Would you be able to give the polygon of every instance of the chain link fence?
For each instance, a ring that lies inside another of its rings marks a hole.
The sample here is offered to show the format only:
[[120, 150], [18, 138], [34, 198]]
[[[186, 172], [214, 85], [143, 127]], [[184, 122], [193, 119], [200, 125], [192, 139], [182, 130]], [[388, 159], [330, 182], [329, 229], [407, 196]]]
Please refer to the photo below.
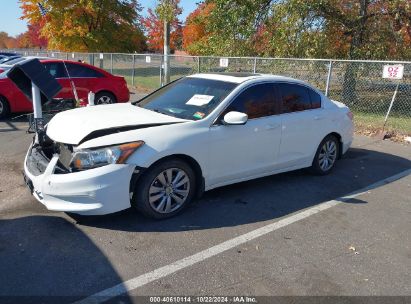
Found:
[[[264, 73], [282, 75], [300, 79], [309, 83], [326, 93], [330, 98], [347, 104], [353, 112], [357, 129], [373, 132], [380, 131], [383, 127], [388, 131], [394, 131], [401, 134], [411, 135], [411, 62], [354, 61], [340, 60], [274, 58], [230, 57], [222, 61], [220, 57], [212, 57], [182, 56], [170, 55], [170, 81], [196, 73], [219, 72], [241, 72]], [[26, 50], [15, 50], [23, 55], [30, 56], [39, 56], [71, 60], [79, 60], [104, 69], [114, 74], [123, 76], [132, 90], [139, 94], [147, 94], [160, 87], [164, 84], [164, 63], [163, 56], [158, 54], [78, 53], [68, 53], [48, 51]], [[402, 80], [391, 80], [382, 78], [383, 66], [389, 64], [404, 64], [404, 76]], [[398, 91], [390, 112], [387, 114], [396, 89]]]

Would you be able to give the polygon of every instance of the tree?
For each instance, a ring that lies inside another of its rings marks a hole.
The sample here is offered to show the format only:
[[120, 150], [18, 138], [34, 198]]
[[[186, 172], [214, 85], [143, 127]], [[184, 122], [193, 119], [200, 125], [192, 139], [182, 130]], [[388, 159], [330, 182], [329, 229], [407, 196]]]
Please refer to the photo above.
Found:
[[[307, 57], [318, 58], [365, 59], [402, 59], [411, 58], [411, 0], [205, 0], [206, 5], [215, 5], [204, 23], [194, 20], [202, 20], [196, 16], [202, 16], [204, 3], [187, 20], [187, 32], [196, 37], [197, 33], [206, 34], [207, 39], [202, 40], [201, 47], [202, 54], [242, 56]], [[187, 45], [196, 45], [188, 39]]]
[[[347, 52], [345, 57], [349, 59], [377, 59], [382, 58], [388, 55], [387, 45], [389, 46], [395, 33], [387, 19], [390, 14], [387, 5], [389, 1], [381, 0], [346, 0], [342, 1], [338, 0], [325, 0], [317, 1], [311, 0], [311, 6], [314, 12], [319, 16], [327, 20], [325, 30], [331, 34], [327, 35], [332, 42], [336, 38], [348, 45]], [[353, 104], [357, 101], [356, 90], [356, 85], [358, 74], [359, 65], [356, 63], [349, 63], [346, 67], [342, 95], [343, 101]], [[340, 34], [333, 37], [332, 33], [340, 33]]]
[[265, 17], [260, 23], [252, 40], [252, 45], [254, 45], [258, 55], [277, 57], [299, 57], [324, 58], [327, 50], [325, 46], [327, 38], [323, 30], [324, 20], [313, 14], [306, 2], [298, 0], [291, 0], [287, 1], [271, 1], [268, 12]]
[[[246, 56], [255, 55], [255, 46], [253, 43], [254, 38], [259, 29], [270, 12], [271, 1], [265, 0], [212, 0], [205, 3], [213, 3], [214, 7], [210, 15], [209, 21], [207, 24], [207, 31], [211, 34], [208, 43], [208, 52], [217, 55], [230, 56]], [[276, 0], [276, 2], [281, 0]]]
[[47, 39], [49, 48], [65, 51], [114, 52], [118, 51], [125, 52], [142, 51], [144, 47], [144, 36], [139, 23], [138, 24], [141, 8], [136, 0], [80, 0], [76, 1], [66, 0], [45, 0], [41, 3], [47, 11], [46, 17], [42, 17], [38, 8], [37, 0], [20, 0], [21, 6], [23, 13], [22, 19], [27, 20], [29, 24], [36, 24], [44, 19], [44, 25], [41, 30], [41, 35]]
[[[159, 3], [156, 10], [148, 9], [148, 15], [146, 18], [142, 18], [142, 23], [147, 33], [147, 42], [149, 50], [157, 52], [163, 51], [164, 41], [164, 22], [161, 16], [161, 10], [158, 9], [161, 3]], [[171, 51], [181, 47], [181, 43], [178, 42], [181, 41], [181, 23], [177, 17], [183, 12], [179, 5], [180, 0], [174, 0], [170, 3], [172, 4], [172, 8], [170, 26], [170, 45]]]
[[27, 31], [25, 32], [20, 34], [16, 37], [17, 45], [18, 48], [33, 48], [33, 45], [32, 45], [28, 34]]
[[48, 43], [47, 38], [41, 36], [41, 32], [43, 25], [44, 27], [44, 23], [45, 22], [41, 21], [39, 23], [33, 24], [28, 24], [28, 29], [26, 33], [30, 42], [31, 47], [46, 48]]
[[196, 9], [191, 13], [187, 16], [186, 23], [182, 30], [182, 46], [185, 51], [192, 55], [204, 55], [208, 53], [208, 42], [210, 37], [210, 33], [208, 31], [209, 27], [209, 18], [214, 7], [214, 3], [208, 2], [210, 3], [200, 3]]
[[9, 48], [7, 49], [16, 48], [17, 46], [17, 42], [15, 38], [14, 37], [10, 37], [6, 32], [0, 32], [0, 49], [3, 48]]

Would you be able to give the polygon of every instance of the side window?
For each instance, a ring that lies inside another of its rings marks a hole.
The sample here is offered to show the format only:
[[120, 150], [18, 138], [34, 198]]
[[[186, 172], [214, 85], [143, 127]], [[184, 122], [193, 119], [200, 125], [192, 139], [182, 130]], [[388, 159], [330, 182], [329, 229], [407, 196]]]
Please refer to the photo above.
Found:
[[303, 86], [295, 84], [282, 83], [278, 85], [280, 90], [282, 107], [282, 113], [287, 113], [301, 111], [311, 109], [311, 101], [309, 91], [309, 89]]
[[49, 62], [43, 64], [48, 72], [51, 73], [49, 74], [55, 78], [63, 78], [67, 77], [65, 69], [62, 63], [58, 62]]
[[251, 87], [242, 92], [239, 96], [236, 97], [224, 112], [222, 116], [231, 111], [236, 111], [246, 113], [250, 119], [263, 117], [278, 114], [278, 103], [276, 103], [275, 90], [274, 84], [259, 84]]
[[66, 64], [67, 68], [70, 75], [70, 77], [87, 78], [96, 78], [103, 77], [103, 75], [97, 71], [79, 64], [67, 63]]
[[309, 92], [311, 101], [312, 109], [322, 108], [321, 107], [321, 96], [313, 90], [309, 89], [308, 88]]

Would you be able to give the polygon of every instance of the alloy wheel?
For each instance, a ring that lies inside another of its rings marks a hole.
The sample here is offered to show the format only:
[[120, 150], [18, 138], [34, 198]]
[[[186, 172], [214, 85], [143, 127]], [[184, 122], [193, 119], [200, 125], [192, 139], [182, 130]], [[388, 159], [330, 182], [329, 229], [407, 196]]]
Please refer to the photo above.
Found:
[[180, 208], [186, 200], [190, 191], [190, 181], [186, 172], [179, 168], [170, 168], [161, 172], [154, 180], [151, 184], [149, 190], [149, 202], [151, 206], [156, 212], [163, 213], [170, 213]]
[[111, 98], [109, 96], [105, 95], [101, 96], [97, 101], [97, 105], [108, 104], [109, 104], [113, 103]]
[[318, 159], [319, 159], [319, 165], [321, 169], [321, 170], [326, 171], [330, 170], [334, 164], [337, 158], [337, 145], [334, 140], [329, 140], [325, 142], [320, 151]]

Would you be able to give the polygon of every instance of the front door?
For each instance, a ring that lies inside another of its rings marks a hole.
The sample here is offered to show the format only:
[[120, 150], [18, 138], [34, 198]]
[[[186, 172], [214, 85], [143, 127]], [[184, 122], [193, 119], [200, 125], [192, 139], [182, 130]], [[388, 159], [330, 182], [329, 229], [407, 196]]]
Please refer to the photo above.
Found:
[[[278, 113], [278, 106], [275, 89], [273, 83], [262, 83], [250, 87], [246, 89], [235, 98], [224, 112], [220, 116], [216, 123], [210, 129], [210, 159], [211, 167], [209, 179], [210, 179], [210, 186], [217, 186], [230, 183], [235, 181], [239, 181], [273, 171], [276, 165], [276, 160], [281, 140], [281, 117]], [[226, 125], [222, 122], [224, 115], [231, 111], [236, 111], [246, 113], [249, 117], [247, 123], [243, 125]]]

